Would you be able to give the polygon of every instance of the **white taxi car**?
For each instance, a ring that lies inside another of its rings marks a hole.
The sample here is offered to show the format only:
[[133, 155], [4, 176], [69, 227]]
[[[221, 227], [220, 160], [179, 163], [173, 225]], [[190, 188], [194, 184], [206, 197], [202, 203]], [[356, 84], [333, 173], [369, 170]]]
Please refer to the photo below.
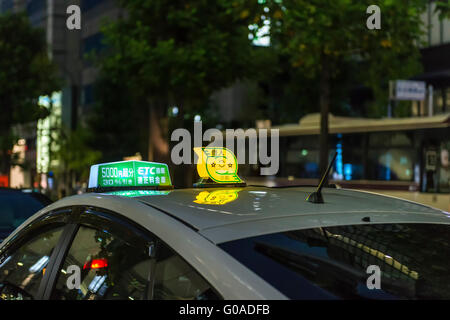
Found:
[[[226, 299], [450, 299], [450, 213], [399, 199], [363, 192], [326, 188], [322, 192], [323, 204], [305, 200], [316, 189], [308, 187], [274, 188], [247, 186], [235, 177], [237, 167], [229, 179], [222, 169], [214, 174], [206, 172], [213, 181], [204, 181], [192, 189], [172, 189], [168, 167], [163, 164], [132, 161], [96, 165], [92, 167], [89, 185], [93, 192], [63, 199], [44, 208], [21, 225], [0, 245], [0, 299], [91, 299], [181, 299], [185, 300]], [[380, 269], [380, 279], [377, 287], [369, 286], [370, 266]]]

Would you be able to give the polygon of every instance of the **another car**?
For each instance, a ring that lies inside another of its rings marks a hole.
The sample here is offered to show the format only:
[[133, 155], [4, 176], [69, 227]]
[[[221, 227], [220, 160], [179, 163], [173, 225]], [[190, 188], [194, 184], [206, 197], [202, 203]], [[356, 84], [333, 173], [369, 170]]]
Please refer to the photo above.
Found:
[[[48, 299], [75, 300], [119, 299], [123, 300], [158, 299], [206, 300], [214, 299], [450, 299], [450, 214], [445, 212], [411, 202], [370, 193], [340, 189], [324, 188], [321, 194], [324, 204], [304, 200], [317, 189], [308, 187], [270, 188], [227, 184], [208, 187], [172, 190], [161, 184], [161, 169], [153, 163], [134, 161], [130, 163], [116, 163], [92, 167], [89, 185], [95, 192], [65, 198], [48, 206], [23, 223], [0, 247], [0, 299]], [[144, 181], [157, 178], [160, 183], [151, 190], [131, 181]], [[380, 279], [373, 281], [378, 267]], [[102, 178], [113, 179], [110, 183]]]
[[28, 218], [38, 211], [52, 202], [51, 200], [41, 193], [31, 190], [24, 190], [5, 188], [0, 188], [0, 243], [5, 238]]

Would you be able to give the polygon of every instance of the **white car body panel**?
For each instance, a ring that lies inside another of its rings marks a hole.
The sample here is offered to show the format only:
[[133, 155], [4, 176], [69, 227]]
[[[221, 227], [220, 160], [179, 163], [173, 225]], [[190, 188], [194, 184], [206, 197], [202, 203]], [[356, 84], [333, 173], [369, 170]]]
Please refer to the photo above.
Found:
[[345, 190], [323, 189], [324, 204], [314, 204], [304, 200], [314, 188], [283, 188], [247, 187], [239, 189], [238, 195], [234, 200], [221, 205], [208, 204], [195, 202], [201, 192], [213, 192], [221, 189], [190, 189], [174, 190], [166, 194], [131, 198], [106, 194], [93, 193], [65, 198], [43, 209], [30, 218], [2, 243], [4, 244], [25, 226], [35, 219], [53, 210], [73, 206], [90, 206], [106, 209], [125, 216], [157, 236], [178, 253], [193, 267], [226, 299], [287, 299], [284, 295], [229, 255], [216, 245], [225, 242], [255, 236], [286, 231], [329, 226], [383, 223], [427, 223], [450, 224], [450, 214], [442, 211], [411, 202], [368, 193]]
[[213, 192], [222, 189], [218, 188], [173, 190], [170, 194], [163, 196], [140, 197], [139, 200], [145, 202], [186, 222], [210, 240], [217, 244], [238, 239], [272, 233], [309, 228], [355, 224], [367, 224], [361, 219], [369, 217], [371, 223], [450, 223], [450, 214], [436, 209], [412, 202], [371, 193], [358, 192], [344, 189], [324, 189], [322, 193], [326, 203], [322, 204], [311, 203], [304, 200], [315, 188], [308, 187], [280, 188], [248, 187], [240, 189], [237, 200], [221, 205], [201, 204], [194, 202], [201, 192]]
[[193, 267], [219, 292], [224, 299], [247, 300], [273, 299], [275, 300], [286, 299], [286, 297], [250, 270], [245, 267], [225, 252], [189, 227], [167, 215], [140, 202], [132, 199], [116, 196], [96, 194], [86, 194], [78, 196], [69, 197], [54, 203], [32, 216], [17, 229], [0, 245], [0, 249], [5, 244], [24, 227], [37, 218], [53, 210], [71, 206], [91, 206], [110, 210], [123, 215], [137, 223], [157, 236], [173, 249]]

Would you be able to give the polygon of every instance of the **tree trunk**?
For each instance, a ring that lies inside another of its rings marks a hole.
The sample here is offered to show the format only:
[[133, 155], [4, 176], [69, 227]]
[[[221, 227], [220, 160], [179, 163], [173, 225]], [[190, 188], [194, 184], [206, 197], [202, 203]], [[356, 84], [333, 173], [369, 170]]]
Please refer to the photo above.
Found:
[[169, 155], [168, 130], [166, 120], [164, 116], [164, 111], [163, 104], [155, 103], [149, 105], [149, 129], [148, 152], [148, 161], [154, 161], [159, 162], [168, 163]]
[[319, 155], [319, 168], [320, 176], [323, 176], [327, 168], [328, 164], [328, 135], [329, 131], [328, 124], [328, 118], [330, 103], [330, 68], [329, 63], [326, 57], [323, 57], [322, 70], [320, 81], [320, 102], [319, 100], [321, 117], [320, 120], [320, 129], [319, 146], [320, 150]]
[[153, 131], [152, 125], [153, 118], [152, 120], [153, 114], [152, 109], [153, 109], [152, 105], [150, 105], [148, 111], [148, 149], [147, 160], [149, 161], [153, 161], [154, 157], [154, 149], [152, 141]]

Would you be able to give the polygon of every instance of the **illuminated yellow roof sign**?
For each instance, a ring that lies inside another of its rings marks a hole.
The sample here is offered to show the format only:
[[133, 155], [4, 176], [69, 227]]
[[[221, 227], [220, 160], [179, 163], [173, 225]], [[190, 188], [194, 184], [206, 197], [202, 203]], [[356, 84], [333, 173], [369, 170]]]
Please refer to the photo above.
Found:
[[194, 148], [194, 152], [198, 155], [197, 171], [200, 177], [200, 181], [193, 186], [197, 187], [206, 187], [213, 186], [218, 184], [222, 185], [226, 184], [235, 186], [238, 185], [245, 185], [245, 182], [237, 175], [238, 165], [236, 157], [229, 149], [221, 147], [200, 147]]

